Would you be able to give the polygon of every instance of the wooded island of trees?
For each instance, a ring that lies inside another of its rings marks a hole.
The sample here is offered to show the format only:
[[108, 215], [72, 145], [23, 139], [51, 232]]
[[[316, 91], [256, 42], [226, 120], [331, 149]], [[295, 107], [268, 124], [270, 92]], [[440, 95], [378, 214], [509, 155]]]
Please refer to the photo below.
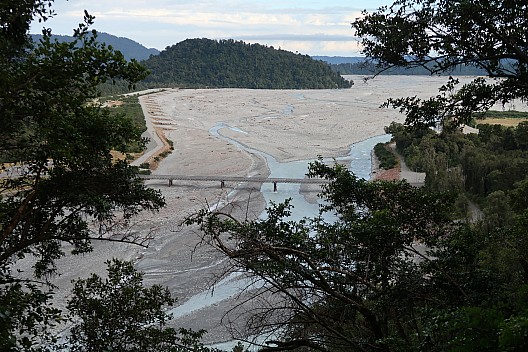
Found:
[[189, 39], [167, 48], [158, 55], [151, 57], [143, 63], [152, 73], [142, 82], [148, 87], [165, 87], [169, 86], [198, 87], [271, 89], [324, 89], [349, 88], [351, 83], [332, 71], [329, 66], [308, 56], [294, 53], [257, 44], [251, 44], [233, 40]]

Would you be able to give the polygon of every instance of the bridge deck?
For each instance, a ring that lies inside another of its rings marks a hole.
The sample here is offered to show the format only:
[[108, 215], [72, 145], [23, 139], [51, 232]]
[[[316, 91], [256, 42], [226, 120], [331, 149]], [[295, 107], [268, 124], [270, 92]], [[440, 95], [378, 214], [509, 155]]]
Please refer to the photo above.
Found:
[[267, 183], [275, 183], [316, 184], [320, 184], [329, 183], [329, 181], [325, 179], [313, 178], [276, 178], [254, 177], [225, 176], [201, 176], [193, 175], [195, 176], [183, 175], [154, 175], [140, 175], [139, 177], [143, 179], [153, 179], [175, 181], [177, 180], [182, 181], [209, 181], [232, 182], [244, 182]]
[[[169, 186], [173, 185], [173, 181], [199, 181], [197, 182], [216, 181], [221, 182], [221, 187], [224, 187], [224, 182], [240, 182], [263, 183], [274, 183], [274, 191], [276, 191], [278, 182], [279, 183], [308, 184], [327, 184], [331, 182], [327, 179], [313, 178], [277, 178], [255, 177], [224, 176], [219, 176], [175, 175], [139, 175], [140, 178], [147, 179], [168, 180]], [[423, 182], [409, 182], [409, 184], [415, 187], [423, 187]]]

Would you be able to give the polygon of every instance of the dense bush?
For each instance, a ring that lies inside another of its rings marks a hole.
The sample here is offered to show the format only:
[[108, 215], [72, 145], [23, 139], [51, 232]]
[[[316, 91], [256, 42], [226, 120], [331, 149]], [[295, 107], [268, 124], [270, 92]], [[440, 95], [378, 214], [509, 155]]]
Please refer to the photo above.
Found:
[[352, 83], [331, 70], [326, 63], [313, 59], [307, 55], [298, 54], [257, 44], [248, 44], [240, 41], [228, 40], [189, 39], [169, 47], [157, 55], [151, 57], [143, 63], [152, 73], [141, 83], [150, 87], [169, 86], [200, 87], [222, 87], [264, 89], [318, 89], [349, 88]]
[[374, 148], [374, 152], [379, 162], [379, 167], [386, 170], [394, 168], [398, 165], [398, 161], [396, 156], [392, 151], [388, 149], [388, 145], [383, 143], [377, 143]]

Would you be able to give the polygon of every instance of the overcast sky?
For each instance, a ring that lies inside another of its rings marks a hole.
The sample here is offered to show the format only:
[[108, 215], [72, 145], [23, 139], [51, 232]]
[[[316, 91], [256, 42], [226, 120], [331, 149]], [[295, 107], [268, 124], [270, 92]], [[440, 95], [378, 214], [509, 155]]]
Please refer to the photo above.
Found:
[[[361, 15], [361, 10], [366, 9], [372, 11], [380, 6], [392, 4], [391, 0], [257, 0], [244, 1], [238, 0], [55, 0], [54, 7], [57, 14], [55, 18], [46, 23], [46, 27], [52, 27], [53, 33], [71, 35], [78, 23], [82, 21], [84, 9], [96, 17], [94, 28], [98, 31], [132, 39], [146, 46], [161, 50], [188, 38], [233, 39], [253, 43], [258, 43], [308, 55], [351, 56], [359, 55], [357, 41], [349, 23]], [[32, 29], [32, 33], [39, 33], [43, 25], [35, 24]]]

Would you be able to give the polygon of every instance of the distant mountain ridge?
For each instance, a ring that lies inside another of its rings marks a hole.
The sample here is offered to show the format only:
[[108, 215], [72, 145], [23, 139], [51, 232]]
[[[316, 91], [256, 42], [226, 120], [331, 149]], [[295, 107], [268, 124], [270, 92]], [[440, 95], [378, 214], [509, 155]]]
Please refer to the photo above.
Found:
[[[312, 56], [313, 59], [319, 60], [328, 63], [333, 71], [341, 74], [342, 75], [372, 75], [380, 72], [380, 68], [376, 67], [375, 61], [369, 60], [365, 57], [319, 56]], [[422, 67], [407, 68], [401, 67], [393, 67], [389, 69], [381, 71], [380, 75], [430, 75], [430, 72], [426, 69]], [[452, 70], [442, 73], [442, 75], [451, 75], [455, 76], [466, 75], [486, 75], [485, 71], [479, 68], [467, 66], [459, 66]]]
[[[404, 67], [393, 67], [380, 71], [380, 68], [373, 62], [363, 61], [359, 61], [355, 63], [350, 63], [330, 64], [331, 69], [335, 72], [337, 72], [342, 75], [371, 75], [375, 74], [388, 75], [431, 75], [430, 71], [423, 67], [414, 67], [410, 68]], [[439, 75], [448, 76], [477, 76], [486, 75], [486, 73], [483, 69], [465, 65], [467, 66], [457, 66], [457, 67], [442, 73]]]
[[347, 63], [353, 64], [357, 63], [362, 62], [367, 58], [363, 57], [353, 57], [333, 56], [312, 56], [313, 59], [323, 61], [329, 64], [333, 65], [344, 64], [349, 64]]
[[[105, 43], [120, 51], [124, 56], [126, 60], [136, 59], [138, 61], [142, 61], [148, 59], [152, 55], [159, 55], [159, 50], [152, 48], [148, 48], [128, 38], [115, 36], [104, 32], [97, 32], [97, 41]], [[73, 36], [63, 35], [54, 35], [51, 37], [61, 42], [73, 42]], [[42, 38], [42, 34], [31, 34], [33, 40], [37, 42]]]

